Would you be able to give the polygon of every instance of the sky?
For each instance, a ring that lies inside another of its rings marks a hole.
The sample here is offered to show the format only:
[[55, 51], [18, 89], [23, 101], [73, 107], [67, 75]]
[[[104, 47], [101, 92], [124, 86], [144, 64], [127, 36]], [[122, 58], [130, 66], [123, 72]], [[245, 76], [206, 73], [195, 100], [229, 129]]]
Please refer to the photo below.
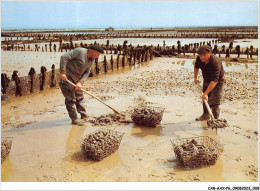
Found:
[[108, 27], [121, 28], [138, 28], [161, 27], [184, 27], [207, 26], [258, 26], [258, 0], [238, 1], [208, 1], [204, 0], [192, 1], [193, 0], [185, 1], [167, 1], [165, 0], [161, 1], [151, 0], [140, 1], [135, 0], [129, 1], [110, 0], [96, 1], [2, 1], [1, 2], [1, 29], [20, 28], [104, 28]]

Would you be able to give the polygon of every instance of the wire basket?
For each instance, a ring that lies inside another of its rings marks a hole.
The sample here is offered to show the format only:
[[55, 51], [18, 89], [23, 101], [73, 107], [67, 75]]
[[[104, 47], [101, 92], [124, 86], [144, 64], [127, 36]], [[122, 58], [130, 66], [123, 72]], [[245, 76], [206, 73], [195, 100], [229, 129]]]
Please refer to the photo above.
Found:
[[1, 162], [2, 164], [7, 157], [8, 157], [11, 150], [12, 145], [13, 137], [3, 137], [1, 141]]
[[209, 137], [207, 136], [202, 136], [198, 137], [195, 137], [171, 140], [175, 154], [176, 157], [180, 164], [184, 166], [184, 167], [193, 168], [204, 166], [213, 165], [215, 164], [219, 156], [223, 150], [223, 148], [220, 144]]
[[117, 151], [121, 142], [124, 133], [102, 128], [102, 129], [96, 131], [90, 134], [86, 135], [81, 145], [81, 149], [85, 154], [88, 158], [99, 161], [103, 160], [103, 159]]
[[163, 116], [164, 108], [151, 106], [141, 106], [139, 107], [134, 109], [133, 113], [132, 113], [131, 117], [134, 122], [135, 123], [139, 125], [150, 126], [154, 127], [159, 124], [160, 124], [161, 121]]

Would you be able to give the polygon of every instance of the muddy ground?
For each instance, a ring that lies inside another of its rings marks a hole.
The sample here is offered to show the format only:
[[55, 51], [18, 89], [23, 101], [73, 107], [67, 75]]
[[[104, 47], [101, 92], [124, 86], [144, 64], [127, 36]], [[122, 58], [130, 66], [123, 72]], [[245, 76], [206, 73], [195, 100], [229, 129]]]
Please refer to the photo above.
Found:
[[[12, 148], [9, 156], [2, 165], [2, 181], [12, 182], [29, 181], [35, 182], [70, 181], [76, 182], [83, 181], [105, 182], [109, 181], [124, 182], [205, 182], [249, 182], [258, 180], [258, 63], [224, 63], [227, 79], [225, 94], [220, 117], [228, 121], [229, 127], [217, 131], [206, 128], [206, 122], [196, 122], [195, 118], [202, 114], [202, 104], [199, 91], [193, 84], [193, 59], [164, 58], [156, 58], [148, 63], [88, 79], [83, 87], [100, 98], [120, 112], [130, 111], [141, 101], [147, 102], [151, 105], [164, 107], [165, 111], [160, 125], [154, 128], [138, 126], [133, 123], [121, 123], [113, 122], [105, 124], [94, 124], [93, 120], [102, 115], [113, 113], [113, 111], [86, 94], [84, 102], [89, 117], [84, 127], [72, 126], [64, 104], [64, 99], [58, 87], [42, 94], [32, 95], [14, 99], [10, 102], [2, 103], [1, 111], [2, 131], [2, 137], [9, 136], [14, 137]], [[216, 165], [194, 169], [184, 169], [176, 160], [170, 140], [196, 136], [209, 136], [223, 145], [224, 150], [218, 159]], [[118, 151], [102, 161], [98, 162], [86, 158], [79, 147], [84, 136], [100, 128], [106, 128], [125, 133]]]

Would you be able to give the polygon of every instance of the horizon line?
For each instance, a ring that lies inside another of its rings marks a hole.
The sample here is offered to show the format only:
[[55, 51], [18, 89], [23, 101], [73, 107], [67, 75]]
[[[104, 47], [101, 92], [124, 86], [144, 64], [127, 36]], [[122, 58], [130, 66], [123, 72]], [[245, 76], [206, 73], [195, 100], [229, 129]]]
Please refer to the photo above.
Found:
[[111, 26], [107, 27], [55, 27], [57, 28], [49, 27], [35, 27], [31, 28], [21, 27], [1, 27], [1, 30], [24, 30], [28, 29], [31, 30], [48, 29], [56, 30], [59, 29], [95, 29], [105, 29], [109, 28], [120, 29], [152, 29], [177, 28], [208, 28], [225, 27], [258, 27], [258, 25], [242, 25], [244, 26], [238, 25], [230, 25], [222, 26], [224, 25], [219, 26], [217, 25], [215, 26], [176, 26], [168, 27], [170, 26], [160, 27], [115, 27]]

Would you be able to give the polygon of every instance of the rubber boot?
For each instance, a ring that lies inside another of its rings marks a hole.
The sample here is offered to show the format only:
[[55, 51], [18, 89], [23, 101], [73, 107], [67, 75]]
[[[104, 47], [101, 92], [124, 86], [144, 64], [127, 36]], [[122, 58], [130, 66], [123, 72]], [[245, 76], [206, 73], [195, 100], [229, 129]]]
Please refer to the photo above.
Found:
[[81, 120], [86, 121], [89, 116], [87, 114], [81, 113]]
[[213, 115], [215, 119], [218, 119], [220, 114], [220, 110], [219, 105], [214, 105], [216, 106], [212, 106], [211, 108]]
[[84, 123], [83, 123], [77, 119], [76, 120], [72, 120], [72, 124], [75, 125], [80, 126], [84, 126]]
[[210, 119], [210, 116], [207, 109], [206, 105], [205, 105], [203, 101], [203, 114], [199, 117], [194, 120], [198, 121], [202, 121]]
[[202, 121], [210, 119], [210, 117], [209, 113], [203, 113], [201, 116], [195, 119], [197, 121]]

